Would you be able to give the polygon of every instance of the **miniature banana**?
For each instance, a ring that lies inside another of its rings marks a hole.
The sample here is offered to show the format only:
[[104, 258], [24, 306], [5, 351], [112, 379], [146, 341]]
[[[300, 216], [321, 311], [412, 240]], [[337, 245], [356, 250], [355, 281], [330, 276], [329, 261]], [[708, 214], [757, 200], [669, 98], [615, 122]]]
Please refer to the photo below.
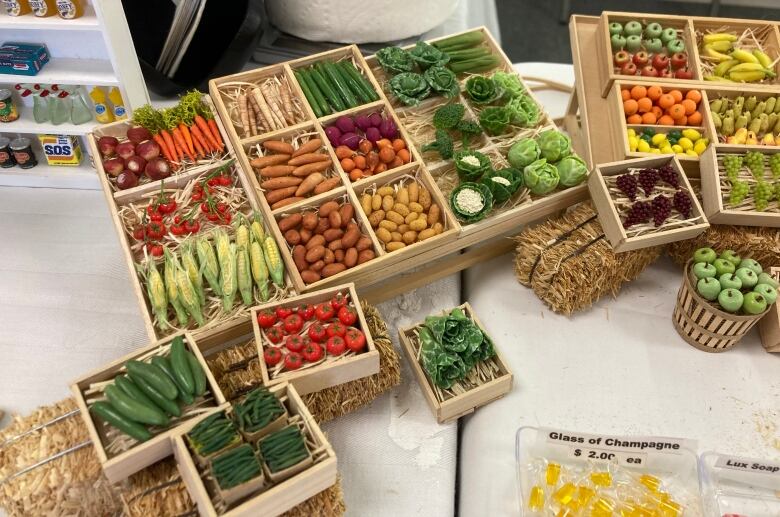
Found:
[[767, 74], [763, 71], [745, 71], [741, 72], [729, 72], [729, 79], [739, 82], [755, 82], [760, 81], [766, 78]]
[[728, 59], [730, 60], [720, 62], [713, 70], [713, 74], [716, 76], [724, 77], [729, 70], [736, 65], [740, 63], [738, 60], [732, 59]]
[[728, 33], [712, 33], [703, 35], [703, 40], [704, 44], [708, 44], [713, 43], [719, 41], [725, 41], [732, 42], [737, 41], [738, 37], [736, 35]]
[[715, 75], [706, 75], [703, 80], [715, 82], [731, 83], [735, 82], [727, 78]]
[[729, 55], [733, 58], [738, 60], [744, 63], [759, 63], [758, 58], [751, 53], [747, 51], [740, 49], [734, 49]]
[[706, 45], [718, 52], [727, 52], [731, 50], [733, 45], [731, 41], [725, 40], [719, 40], [706, 44]]
[[762, 51], [758, 49], [753, 49], [752, 54], [758, 61], [762, 66], [766, 68], [770, 68], [772, 64], [772, 60], [767, 54]]
[[765, 71], [766, 69], [759, 63], [737, 62], [740, 64], [735, 64], [731, 69], [730, 67], [729, 72], [755, 71]]
[[712, 48], [711, 46], [705, 45], [703, 50], [705, 55], [706, 56], [719, 62], [727, 61], [732, 59], [731, 55], [721, 53]]

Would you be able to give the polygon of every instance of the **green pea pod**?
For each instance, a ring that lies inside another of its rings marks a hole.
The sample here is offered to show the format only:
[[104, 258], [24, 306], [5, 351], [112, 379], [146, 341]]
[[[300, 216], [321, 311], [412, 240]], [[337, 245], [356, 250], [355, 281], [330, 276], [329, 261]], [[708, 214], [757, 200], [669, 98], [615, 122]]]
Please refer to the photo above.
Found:
[[169, 415], [178, 417], [181, 416], [181, 410], [176, 402], [165, 397], [149, 383], [145, 379], [138, 377], [134, 377], [131, 373], [131, 377], [140, 390], [150, 399], [155, 403], [155, 406], [160, 408]]
[[110, 404], [104, 401], [100, 401], [93, 403], [90, 407], [90, 412], [104, 420], [122, 432], [141, 442], [146, 441], [151, 438], [151, 433], [143, 426], [127, 418], [119, 412]]
[[178, 399], [186, 406], [193, 404], [194, 400], [193, 396], [186, 392], [186, 390], [181, 386], [179, 386], [173, 372], [169, 359], [163, 356], [156, 356], [151, 359], [151, 363], [164, 371], [167, 376], [176, 384], [178, 392]]
[[117, 411], [133, 421], [140, 423], [163, 426], [168, 425], [168, 419], [162, 411], [156, 407], [143, 404], [133, 399], [120, 390], [117, 386], [109, 385], [105, 388], [104, 392], [109, 402]]
[[187, 393], [191, 395], [195, 393], [195, 388], [194, 381], [188, 360], [186, 356], [186, 350], [182, 336], [178, 336], [171, 342], [170, 360], [173, 373], [178, 385], [184, 388]]
[[178, 393], [176, 386], [172, 380], [168, 378], [164, 371], [154, 365], [135, 360], [130, 360], [125, 365], [129, 373], [133, 374], [137, 377], [143, 378], [156, 388], [162, 394], [167, 398], [171, 400], [175, 399]]

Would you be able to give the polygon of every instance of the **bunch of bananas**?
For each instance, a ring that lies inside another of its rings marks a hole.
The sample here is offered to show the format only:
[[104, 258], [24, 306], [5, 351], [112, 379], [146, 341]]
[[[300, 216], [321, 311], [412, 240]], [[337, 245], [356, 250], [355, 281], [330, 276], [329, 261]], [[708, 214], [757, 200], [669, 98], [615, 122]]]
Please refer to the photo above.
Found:
[[773, 68], [773, 60], [765, 53], [759, 49], [747, 50], [734, 47], [739, 38], [735, 35], [728, 33], [711, 33], [703, 35], [702, 42], [702, 56], [718, 63], [713, 70], [712, 75], [705, 76], [705, 80], [725, 82], [757, 82], [769, 78], [776, 78]]
[[719, 134], [726, 138], [726, 143], [741, 145], [780, 145], [780, 96], [772, 97], [759, 101], [756, 96], [740, 96], [733, 98], [720, 98], [710, 101], [710, 106], [713, 122]]

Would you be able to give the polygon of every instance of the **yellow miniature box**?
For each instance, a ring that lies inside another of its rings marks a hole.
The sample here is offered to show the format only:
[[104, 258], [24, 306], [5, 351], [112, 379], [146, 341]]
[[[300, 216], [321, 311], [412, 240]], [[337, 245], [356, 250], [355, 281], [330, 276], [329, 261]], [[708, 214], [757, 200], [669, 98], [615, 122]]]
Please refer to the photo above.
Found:
[[65, 135], [44, 134], [38, 136], [42, 146], [48, 165], [57, 166], [77, 166], [81, 163], [82, 153], [78, 138], [73, 136]]

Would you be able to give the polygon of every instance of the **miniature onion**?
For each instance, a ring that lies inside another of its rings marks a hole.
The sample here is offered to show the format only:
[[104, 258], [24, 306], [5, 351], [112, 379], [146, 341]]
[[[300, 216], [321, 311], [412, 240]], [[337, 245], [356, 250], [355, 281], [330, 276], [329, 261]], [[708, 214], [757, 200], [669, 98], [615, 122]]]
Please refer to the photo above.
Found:
[[398, 133], [398, 131], [395, 122], [389, 118], [382, 121], [379, 127], [379, 131], [382, 137], [389, 139], [395, 139]]
[[365, 115], [358, 115], [354, 121], [356, 126], [361, 130], [365, 132], [371, 126], [371, 122], [369, 116]]
[[382, 116], [378, 113], [377, 114], [376, 112], [369, 115], [369, 119], [371, 126], [376, 127], [377, 127], [381, 124], [382, 120]]
[[341, 135], [338, 145], [344, 145], [348, 147], [353, 150], [357, 149], [361, 140], [359, 136], [353, 132], [348, 132], [350, 133], [345, 133]]
[[325, 132], [328, 139], [330, 143], [334, 146], [339, 146], [340, 140], [342, 134], [338, 127], [334, 126], [330, 126], [325, 128]]
[[343, 133], [350, 133], [355, 131], [355, 125], [352, 119], [348, 116], [345, 115], [338, 118], [335, 123], [336, 127]]
[[379, 129], [375, 127], [369, 127], [365, 132], [366, 139], [372, 142], [375, 142], [381, 139], [383, 135]]

